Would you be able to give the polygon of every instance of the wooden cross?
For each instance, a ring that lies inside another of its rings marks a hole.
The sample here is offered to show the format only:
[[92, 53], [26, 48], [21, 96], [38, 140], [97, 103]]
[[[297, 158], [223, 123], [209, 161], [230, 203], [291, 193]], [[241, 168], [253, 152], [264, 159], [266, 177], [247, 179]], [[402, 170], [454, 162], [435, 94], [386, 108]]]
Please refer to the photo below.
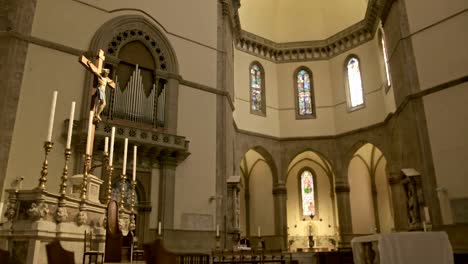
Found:
[[[96, 60], [95, 65], [88, 60], [84, 55], [80, 56], [79, 61], [83, 66], [94, 74], [100, 77], [103, 69], [103, 63], [105, 59], [104, 51], [101, 48], [98, 52], [98, 57]], [[107, 83], [111, 88], [115, 89], [116, 85], [114, 81], [108, 77], [106, 79]]]
[[[92, 72], [98, 79], [98, 87], [94, 87], [94, 94], [98, 97], [100, 92], [97, 88], [102, 85], [101, 89], [105, 92], [106, 85], [111, 87], [111, 88], [115, 89], [116, 85], [114, 81], [108, 77], [103, 75], [103, 63], [105, 59], [104, 52], [101, 48], [98, 52], [98, 57], [94, 64], [83, 55], [79, 57], [79, 62], [88, 70]], [[99, 103], [104, 103], [103, 107], [99, 108], [96, 102], [92, 102], [95, 113], [95, 119], [92, 126], [91, 131], [91, 152], [92, 152], [94, 140], [95, 128], [95, 124], [100, 121], [99, 115], [105, 105], [105, 100]]]

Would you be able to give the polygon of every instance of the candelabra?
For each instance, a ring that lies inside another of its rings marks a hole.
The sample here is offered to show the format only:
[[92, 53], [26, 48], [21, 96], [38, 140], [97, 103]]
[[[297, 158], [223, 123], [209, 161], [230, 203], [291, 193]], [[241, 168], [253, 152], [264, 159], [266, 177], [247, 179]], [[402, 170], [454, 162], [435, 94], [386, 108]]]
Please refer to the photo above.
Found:
[[124, 198], [125, 200], [125, 195], [126, 179], [126, 175], [124, 171], [123, 171], [121, 175], [121, 187], [120, 196], [119, 211], [124, 212], [124, 208], [125, 203]]
[[84, 157], [84, 166], [83, 179], [81, 189], [81, 197], [80, 195], [81, 201], [81, 206], [84, 206], [85, 200], [87, 199], [87, 195], [88, 175], [91, 163], [91, 155], [87, 154]]
[[37, 189], [41, 190], [45, 190], [45, 183], [47, 182], [48, 168], [48, 163], [47, 158], [49, 153], [53, 146], [53, 142], [49, 141], [45, 141], [44, 144], [45, 157], [44, 160], [41, 172], [41, 176], [39, 180], [39, 184], [37, 187]]
[[64, 154], [65, 158], [65, 162], [61, 179], [62, 180], [60, 186], [60, 199], [59, 206], [63, 206], [65, 195], [66, 197], [66, 192], [68, 177], [68, 164], [71, 154], [71, 150], [70, 148], [66, 148]]
[[131, 183], [132, 190], [131, 195], [131, 211], [130, 228], [131, 230], [135, 230], [136, 225], [135, 220], [135, 200], [135, 196], [136, 182], [134, 179]]

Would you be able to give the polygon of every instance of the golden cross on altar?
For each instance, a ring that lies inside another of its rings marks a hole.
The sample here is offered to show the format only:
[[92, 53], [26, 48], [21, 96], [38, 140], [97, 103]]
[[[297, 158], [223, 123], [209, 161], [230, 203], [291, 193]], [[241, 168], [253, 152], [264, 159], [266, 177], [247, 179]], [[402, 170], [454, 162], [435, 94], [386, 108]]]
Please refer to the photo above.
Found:
[[106, 105], [105, 90], [108, 85], [115, 90], [116, 85], [114, 81], [108, 77], [109, 70], [103, 68], [103, 63], [105, 59], [104, 52], [101, 48], [98, 52], [98, 56], [94, 64], [83, 55], [79, 57], [79, 62], [88, 70], [92, 72], [96, 77], [98, 81], [97, 87], [93, 87], [94, 91], [92, 98], [92, 104], [95, 115], [95, 122], [101, 121], [100, 115]]

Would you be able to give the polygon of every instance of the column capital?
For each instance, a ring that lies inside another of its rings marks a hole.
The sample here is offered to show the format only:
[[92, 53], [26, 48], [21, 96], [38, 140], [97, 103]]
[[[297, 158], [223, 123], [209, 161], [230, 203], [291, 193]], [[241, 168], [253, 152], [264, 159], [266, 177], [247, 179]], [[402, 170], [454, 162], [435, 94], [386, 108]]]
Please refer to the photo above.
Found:
[[275, 185], [274, 186], [272, 191], [273, 195], [278, 195], [285, 194], [283, 195], [287, 194], [287, 189], [284, 183], [280, 183]]
[[342, 193], [346, 192], [348, 193], [350, 192], [350, 188], [349, 184], [345, 183], [340, 183], [335, 185], [335, 192], [338, 193]]

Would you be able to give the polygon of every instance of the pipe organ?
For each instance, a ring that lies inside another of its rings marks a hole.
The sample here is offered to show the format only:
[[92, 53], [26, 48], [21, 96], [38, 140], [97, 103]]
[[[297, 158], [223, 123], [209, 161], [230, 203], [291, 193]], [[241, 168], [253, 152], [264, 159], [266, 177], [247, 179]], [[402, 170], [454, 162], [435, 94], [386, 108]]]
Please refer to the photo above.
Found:
[[108, 98], [108, 107], [106, 107], [103, 115], [107, 117], [110, 120], [125, 120], [137, 123], [150, 125], [154, 127], [160, 127], [164, 126], [166, 91], [166, 80], [161, 78], [156, 78], [156, 80], [153, 84], [149, 94], [147, 96], [143, 83], [141, 71], [137, 64], [127, 83], [123, 89], [119, 86], [118, 76], [115, 76], [115, 81], [117, 85], [115, 90], [110, 89], [106, 89], [106, 98]]

